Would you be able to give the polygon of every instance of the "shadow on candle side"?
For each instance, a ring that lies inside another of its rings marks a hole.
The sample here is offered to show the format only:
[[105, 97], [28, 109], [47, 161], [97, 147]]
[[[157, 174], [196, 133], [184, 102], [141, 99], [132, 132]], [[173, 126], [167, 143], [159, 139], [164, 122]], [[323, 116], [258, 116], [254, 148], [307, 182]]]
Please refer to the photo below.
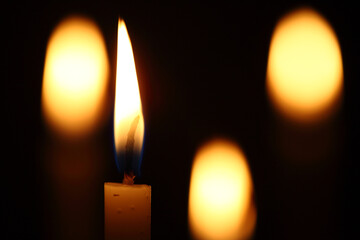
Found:
[[278, 204], [273, 207], [274, 214], [278, 213], [277, 232], [281, 232], [283, 235], [277, 237], [288, 239], [321, 238], [332, 238], [337, 231], [339, 226], [338, 212], [331, 209], [338, 204], [337, 199], [339, 195], [339, 174], [341, 162], [341, 157], [343, 149], [343, 139], [341, 123], [341, 119], [334, 120], [316, 128], [296, 127], [288, 125], [273, 116], [269, 120], [268, 129], [268, 135], [269, 159], [273, 159], [274, 170], [272, 180], [275, 186], [270, 197]]
[[72, 143], [71, 144], [55, 141], [47, 141], [44, 159], [45, 183], [46, 196], [45, 209], [45, 225], [47, 228], [45, 239], [101, 239], [103, 235], [103, 222], [102, 218], [103, 214], [103, 200], [102, 196], [103, 192], [104, 167], [103, 158], [104, 154], [103, 149], [99, 146], [98, 141], [94, 140], [76, 144]]

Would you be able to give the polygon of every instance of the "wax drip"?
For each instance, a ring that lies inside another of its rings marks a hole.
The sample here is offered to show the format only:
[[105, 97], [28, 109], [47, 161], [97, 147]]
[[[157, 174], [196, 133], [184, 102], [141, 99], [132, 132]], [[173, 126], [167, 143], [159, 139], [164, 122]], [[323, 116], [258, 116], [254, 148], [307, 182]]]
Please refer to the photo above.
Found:
[[132, 122], [127, 137], [127, 141], [125, 149], [125, 167], [123, 183], [126, 184], [133, 184], [135, 176], [132, 168], [132, 164], [135, 159], [134, 158], [134, 153], [135, 135], [138, 125], [140, 119], [140, 115], [137, 115]]

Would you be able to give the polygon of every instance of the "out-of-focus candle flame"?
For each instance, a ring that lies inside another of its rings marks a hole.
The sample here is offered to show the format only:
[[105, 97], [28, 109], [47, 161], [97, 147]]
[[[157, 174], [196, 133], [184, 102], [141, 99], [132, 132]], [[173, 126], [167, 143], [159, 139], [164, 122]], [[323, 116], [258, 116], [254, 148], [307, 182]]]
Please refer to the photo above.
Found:
[[46, 54], [43, 79], [42, 98], [42, 107], [47, 122], [58, 134], [68, 137], [80, 137], [89, 134], [95, 130], [103, 118], [102, 113], [106, 89], [108, 82], [109, 67], [105, 44], [101, 32], [94, 22], [86, 18], [75, 16], [63, 20], [56, 28], [49, 39]]
[[313, 122], [325, 118], [336, 110], [336, 106], [342, 91], [343, 81], [343, 67], [340, 47], [335, 33], [327, 21], [320, 15], [313, 10], [308, 8], [302, 8], [287, 15], [280, 20], [275, 29], [270, 46], [269, 53], [267, 75], [267, 87], [268, 93], [275, 107], [285, 116], [296, 121], [307, 122]]
[[244, 154], [235, 144], [224, 140], [214, 140], [201, 148], [196, 154], [192, 169], [189, 196], [189, 224], [194, 238], [199, 239], [243, 239], [251, 236], [255, 227], [256, 217], [256, 210], [252, 198], [253, 188], [251, 176]]
[[[139, 90], [132, 47], [125, 23], [123, 20], [119, 19], [118, 24], [118, 34], [117, 57], [116, 87], [115, 98], [114, 121], [114, 132], [115, 144], [117, 155], [124, 155], [130, 148], [134, 155], [140, 156], [142, 148], [144, 135], [144, 123], [141, 100]], [[134, 161], [141, 161], [139, 159]], [[131, 169], [135, 171], [137, 169]]]

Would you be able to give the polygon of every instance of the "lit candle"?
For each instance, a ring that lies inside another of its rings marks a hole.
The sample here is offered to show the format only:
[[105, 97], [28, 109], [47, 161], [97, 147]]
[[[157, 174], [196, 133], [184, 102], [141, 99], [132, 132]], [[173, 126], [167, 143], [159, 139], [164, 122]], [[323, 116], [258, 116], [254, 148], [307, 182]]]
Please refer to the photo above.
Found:
[[[304, 7], [289, 12], [278, 21], [272, 36], [269, 51], [267, 74], [267, 90], [269, 98], [276, 112], [268, 123], [268, 142], [271, 147], [268, 160], [281, 167], [274, 167], [276, 177], [272, 192], [279, 206], [288, 211], [282, 211], [282, 218], [288, 220], [280, 223], [282, 227], [281, 237], [287, 239], [305, 239], [310, 237], [314, 239], [324, 238], [324, 240], [333, 236], [327, 228], [335, 222], [336, 216], [331, 214], [335, 204], [333, 183], [336, 178], [342, 145], [341, 120], [335, 116], [341, 105], [341, 100], [343, 93], [343, 67], [340, 44], [330, 23], [318, 12], [312, 8]], [[314, 205], [317, 212], [323, 214], [314, 214]], [[288, 190], [290, 185], [296, 191]], [[302, 203], [295, 206], [294, 203]]]
[[118, 27], [117, 71], [116, 74], [116, 85], [114, 119], [114, 135], [116, 155], [116, 163], [120, 173], [124, 175], [123, 183], [104, 183], [105, 222], [105, 240], [120, 239], [150, 239], [151, 211], [151, 186], [145, 185], [133, 185], [135, 176], [139, 176], [144, 133], [144, 122], [133, 54], [131, 44], [124, 21], [119, 18]]
[[256, 209], [252, 198], [253, 186], [250, 171], [247, 164], [245, 156], [241, 150], [232, 142], [224, 140], [213, 140], [202, 147], [197, 153], [194, 160], [191, 176], [189, 195], [189, 222], [192, 235], [195, 239], [207, 239], [212, 240], [229, 239], [249, 239], [251, 236], [255, 227], [256, 219]]
[[102, 226], [102, 210], [98, 205], [102, 197], [102, 187], [94, 183], [102, 181], [103, 177], [102, 145], [98, 143], [96, 134], [101, 128], [109, 115], [106, 106], [108, 99], [106, 92], [108, 86], [109, 66], [105, 42], [100, 29], [94, 21], [82, 16], [69, 16], [64, 19], [56, 26], [49, 39], [46, 52], [43, 76], [42, 95], [42, 110], [47, 128], [47, 133], [44, 140], [44, 175], [44, 221], [46, 232], [45, 239], [98, 239], [103, 235]]

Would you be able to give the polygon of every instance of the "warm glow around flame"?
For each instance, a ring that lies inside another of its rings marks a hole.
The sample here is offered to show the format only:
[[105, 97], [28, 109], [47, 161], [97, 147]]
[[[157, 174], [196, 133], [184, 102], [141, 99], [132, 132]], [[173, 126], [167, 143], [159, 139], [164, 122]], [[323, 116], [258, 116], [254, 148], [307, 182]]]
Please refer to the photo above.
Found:
[[119, 18], [118, 27], [117, 63], [116, 82], [114, 118], [114, 130], [115, 144], [117, 153], [121, 152], [125, 152], [125, 150], [129, 137], [134, 137], [134, 153], [140, 153], [141, 151], [144, 134], [144, 121], [142, 112], [142, 108], [137, 77], [136, 72], [134, 58], [130, 39], [124, 21]]
[[94, 22], [88, 19], [81, 17], [69, 17], [59, 24], [50, 37], [47, 48], [44, 69], [42, 95], [42, 106], [45, 117], [48, 123], [54, 130], [62, 135], [67, 136], [76, 137], [83, 136], [93, 131], [99, 123], [102, 113], [106, 88], [108, 83], [109, 67], [105, 44], [101, 32]]
[[321, 15], [310, 9], [307, 8], [298, 10], [287, 15], [279, 21], [275, 29], [270, 46], [269, 53], [267, 75], [267, 84], [269, 96], [277, 109], [291, 119], [303, 121], [312, 121], [324, 118], [335, 110], [335, 106], [341, 94], [343, 77], [343, 67], [340, 47], [335, 33], [327, 21]]
[[250, 171], [247, 165], [245, 156], [239, 148], [234, 144], [230, 142], [222, 140], [216, 140], [207, 144], [200, 149], [195, 157], [192, 169], [189, 196], [189, 222], [192, 234], [197, 239], [241, 239], [249, 237], [252, 233], [254, 229], [256, 220], [256, 212], [252, 197], [253, 188]]

